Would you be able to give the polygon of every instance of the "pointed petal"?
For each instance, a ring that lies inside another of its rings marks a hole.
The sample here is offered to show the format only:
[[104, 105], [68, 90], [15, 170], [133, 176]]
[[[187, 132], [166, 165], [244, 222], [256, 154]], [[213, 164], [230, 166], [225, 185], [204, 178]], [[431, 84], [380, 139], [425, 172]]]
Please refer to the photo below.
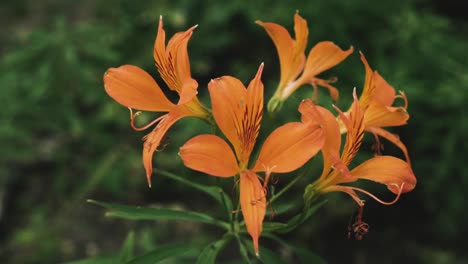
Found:
[[365, 78], [363, 90], [361, 95], [359, 99], [359, 101], [361, 108], [366, 108], [369, 104], [373, 97], [375, 90], [376, 85], [375, 87], [374, 80], [375, 82], [374, 74], [372, 69], [369, 65], [365, 57], [361, 52], [361, 56], [360, 57], [365, 67]]
[[254, 245], [254, 249], [256, 254], [258, 255], [258, 242], [260, 235], [262, 231], [263, 221], [266, 211], [266, 201], [265, 192], [259, 180], [257, 175], [251, 171], [247, 170], [242, 172], [240, 176], [240, 203], [242, 212], [245, 222], [247, 230], [251, 237]]
[[359, 102], [357, 99], [356, 91], [354, 90], [353, 94], [354, 100], [349, 110], [346, 114], [337, 108], [334, 108], [338, 110], [340, 119], [342, 120], [345, 125], [347, 130], [346, 139], [345, 145], [342, 152], [341, 158], [346, 165], [349, 165], [350, 163], [356, 155], [362, 143], [362, 138], [363, 140], [365, 126], [364, 122], [364, 118], [365, 110], [361, 109]]
[[307, 58], [305, 67], [304, 72], [301, 78], [307, 79], [311, 78], [324, 71], [329, 69], [343, 61], [347, 57], [354, 51], [353, 47], [351, 47], [347, 50], [343, 50], [330, 41], [322, 41], [315, 45], [311, 50]]
[[238, 79], [230, 76], [224, 76], [213, 80], [208, 84], [212, 105], [212, 110], [214, 118], [220, 129], [229, 140], [233, 146], [240, 162], [244, 162], [248, 157], [252, 150], [259, 131], [263, 108], [263, 85], [260, 79], [263, 67], [262, 63], [254, 79], [252, 80], [247, 89], [244, 86]]
[[132, 65], [124, 65], [117, 68], [110, 68], [104, 75], [104, 84], [106, 92], [115, 100], [122, 105], [128, 107], [140, 110], [149, 111], [169, 111], [174, 105], [166, 98], [161, 89], [154, 80], [147, 72], [140, 68]]
[[171, 112], [166, 114], [164, 118], [160, 121], [153, 131], [148, 134], [144, 137], [143, 156], [143, 165], [144, 165], [149, 186], [151, 187], [151, 177], [153, 168], [152, 163], [153, 155], [155, 151], [157, 151], [162, 139], [171, 126], [176, 122], [182, 118], [186, 116], [177, 112]]
[[278, 172], [280, 173], [289, 172], [297, 169], [303, 165], [321, 149], [325, 140], [323, 130], [319, 125], [311, 126], [297, 122], [292, 123], [288, 123], [276, 129], [269, 135], [261, 149], [259, 156], [255, 165], [252, 170], [255, 171], [264, 171], [268, 170], [272, 172]]
[[229, 145], [222, 139], [214, 135], [199, 135], [186, 142], [180, 149], [179, 153], [186, 167], [211, 175], [221, 177], [230, 177], [235, 175], [238, 171], [237, 161]]
[[388, 140], [394, 144], [399, 148], [401, 149], [405, 156], [406, 160], [409, 164], [411, 164], [410, 159], [407, 148], [397, 135], [391, 133], [381, 128], [375, 127], [368, 127], [370, 128], [366, 128], [366, 130], [374, 134], [382, 137]]
[[169, 40], [167, 48], [165, 44], [165, 32], [163, 28], [163, 22], [161, 16], [159, 24], [153, 52], [155, 63], [161, 76], [171, 90], [177, 91], [181, 97], [178, 104], [182, 104], [193, 98], [197, 93], [198, 83], [191, 77], [190, 66], [187, 48], [188, 42], [196, 26], [193, 27], [184, 32], [178, 32]]
[[387, 185], [388, 189], [398, 195], [402, 186], [401, 194], [413, 190], [416, 184], [416, 178], [409, 164], [403, 160], [390, 156], [377, 156], [366, 161], [355, 168], [351, 172], [352, 176], [356, 178], [371, 180], [383, 184]]

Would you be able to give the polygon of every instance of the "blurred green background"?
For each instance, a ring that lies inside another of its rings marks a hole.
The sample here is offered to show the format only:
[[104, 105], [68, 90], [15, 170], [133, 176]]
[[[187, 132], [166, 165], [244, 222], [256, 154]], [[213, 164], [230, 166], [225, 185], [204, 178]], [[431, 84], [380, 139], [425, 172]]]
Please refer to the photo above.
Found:
[[[347, 240], [346, 235], [349, 219], [356, 207], [350, 198], [340, 194], [326, 196], [328, 202], [313, 218], [294, 232], [282, 237], [294, 244], [309, 248], [330, 263], [468, 263], [468, 254], [464, 246], [468, 241], [468, 215], [465, 203], [468, 178], [464, 174], [468, 169], [467, 155], [468, 115], [465, 104], [468, 99], [468, 21], [465, 15], [468, 5], [467, 1], [447, 0], [371, 1], [367, 0], [255, 1], [193, 1], [185, 0], [129, 1], [8, 0], [0, 2], [0, 101], [0, 258], [3, 263], [57, 263], [117, 253], [129, 230], [136, 231], [137, 251], [141, 254], [169, 242], [188, 242], [203, 246], [222, 234], [199, 224], [180, 222], [137, 222], [103, 217], [104, 209], [85, 203], [88, 198], [125, 204], [162, 206], [211, 213], [214, 207], [207, 197], [156, 173], [153, 177], [153, 189], [147, 187], [141, 160], [141, 139], [146, 133], [131, 131], [128, 110], [114, 102], [104, 91], [102, 77], [107, 68], [129, 63], [145, 68], [163, 85], [153, 64], [152, 51], [159, 16], [163, 14], [167, 36], [199, 24], [189, 44], [192, 74], [198, 81], [200, 97], [208, 105], [206, 85], [211, 78], [232, 74], [247, 84], [261, 62], [265, 62], [264, 80], [268, 99], [272, 95], [279, 79], [279, 66], [275, 48], [264, 30], [253, 22], [258, 19], [280, 23], [292, 31], [294, 13], [297, 9], [308, 22], [310, 31], [309, 48], [320, 40], [332, 40], [343, 48], [353, 46], [364, 53], [373, 68], [398, 90], [404, 90], [409, 100], [410, 124], [392, 131], [398, 133], [409, 149], [418, 183], [414, 191], [403, 196], [395, 206], [384, 206], [370, 200], [366, 205], [364, 220], [370, 224], [370, 231], [363, 241]], [[164, 152], [156, 154], [154, 163], [156, 167], [212, 184], [217, 180], [182, 168], [177, 149], [193, 135], [208, 131], [202, 121], [185, 119], [171, 129], [169, 144]], [[324, 78], [338, 75], [341, 97], [337, 105], [346, 110], [353, 87], [362, 88], [364, 70], [357, 52], [336, 68], [323, 74]], [[294, 94], [274, 121], [278, 124], [298, 119], [297, 106], [301, 99], [310, 95], [311, 88], [304, 88]], [[289, 253], [263, 237], [261, 243], [278, 251], [287, 260]], [[224, 260], [239, 254], [234, 245], [225, 250], [218, 260]], [[380, 186], [368, 185], [371, 190], [388, 199], [393, 198]], [[314, 179], [312, 175], [294, 189], [299, 193]], [[384, 141], [386, 153], [401, 155], [390, 143]], [[362, 149], [371, 156], [371, 136]], [[288, 175], [280, 175], [277, 190], [286, 183]], [[301, 196], [284, 197], [300, 204]], [[324, 92], [322, 104], [330, 104]], [[226, 191], [230, 194], [232, 183], [227, 182]], [[154, 115], [144, 114], [143, 120]]]

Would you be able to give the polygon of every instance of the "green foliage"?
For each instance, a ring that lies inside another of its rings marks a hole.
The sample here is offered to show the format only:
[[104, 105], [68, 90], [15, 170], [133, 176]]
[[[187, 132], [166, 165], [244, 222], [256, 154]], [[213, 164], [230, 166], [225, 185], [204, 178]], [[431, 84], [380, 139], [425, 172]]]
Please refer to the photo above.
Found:
[[[371, 65], [396, 89], [405, 91], [409, 100], [410, 125], [397, 131], [409, 148], [418, 182], [416, 190], [395, 207], [367, 211], [373, 230], [365, 245], [341, 240], [351, 211], [350, 204], [337, 195], [323, 207], [327, 213], [301, 224], [304, 228], [290, 240], [304, 248], [310, 248], [332, 263], [357, 262], [364, 256], [366, 262], [393, 263], [402, 261], [425, 262], [435, 259], [458, 259], [467, 258], [461, 240], [466, 239], [468, 214], [465, 209], [465, 191], [468, 186], [466, 155], [468, 126], [464, 104], [468, 98], [467, 43], [467, 20], [440, 13], [435, 2], [418, 0], [400, 1], [385, 0], [373, 5], [366, 0], [340, 1], [196, 1], [66, 1], [3, 1], [0, 5], [3, 29], [0, 33], [0, 106], [0, 123], [0, 259], [10, 263], [54, 263], [117, 253], [128, 230], [135, 230], [135, 238], [129, 236], [120, 257], [126, 261], [139, 254], [153, 260], [182, 252], [181, 247], [167, 243], [183, 239], [198, 244], [208, 244], [219, 236], [217, 229], [185, 224], [175, 226], [181, 233], [171, 234], [162, 225], [129, 223], [116, 219], [102, 218], [102, 209], [84, 205], [87, 198], [109, 201], [122, 200], [129, 204], [184, 204], [191, 211], [212, 210], [214, 202], [231, 212], [234, 208], [230, 193], [233, 184], [217, 187], [216, 180], [181, 168], [181, 161], [175, 158], [180, 144], [204, 129], [198, 120], [183, 120], [184, 126], [190, 124], [190, 132], [178, 126], [171, 129], [171, 140], [164, 152], [156, 154], [155, 165], [158, 170], [175, 171], [201, 182], [198, 187], [207, 197], [186, 189], [197, 186], [156, 171], [153, 188], [148, 191], [141, 162], [141, 139], [145, 134], [132, 131], [128, 124], [128, 110], [112, 101], [103, 91], [102, 76], [107, 68], [127, 64], [137, 65], [147, 70], [159, 81], [151, 56], [159, 15], [163, 15], [168, 35], [199, 23], [189, 45], [192, 74], [199, 82], [202, 101], [207, 102], [206, 85], [211, 78], [231, 74], [246, 82], [261, 62], [265, 62], [266, 97], [271, 96], [279, 79], [279, 66], [273, 45], [264, 31], [253, 22], [257, 19], [282, 23], [292, 31], [292, 16], [297, 9], [310, 23], [309, 47], [321, 40], [332, 40], [344, 48], [351, 45], [365, 53]], [[337, 86], [342, 93], [338, 106], [347, 105], [353, 87], [362, 88], [364, 71], [356, 54], [323, 77], [340, 76]], [[279, 123], [298, 119], [297, 103], [312, 93], [304, 86], [284, 105], [281, 116], [267, 117]], [[217, 241], [203, 250], [203, 258], [214, 260], [227, 243]], [[314, 179], [303, 178], [292, 188], [299, 192]], [[278, 216], [278, 223], [301, 206], [297, 205]], [[98, 261], [114, 263], [115, 257], [98, 257]], [[387, 143], [385, 151], [399, 153]], [[285, 196], [286, 201], [297, 204], [298, 200]], [[226, 255], [239, 254], [226, 247]], [[285, 180], [280, 179], [277, 189], [284, 187]], [[329, 247], [336, 239], [339, 246]], [[321, 173], [318, 167], [312, 175]]]

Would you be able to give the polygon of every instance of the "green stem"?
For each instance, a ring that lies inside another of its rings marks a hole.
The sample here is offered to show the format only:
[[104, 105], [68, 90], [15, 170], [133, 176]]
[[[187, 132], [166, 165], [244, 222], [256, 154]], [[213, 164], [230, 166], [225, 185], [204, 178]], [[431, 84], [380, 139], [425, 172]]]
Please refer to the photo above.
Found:
[[249, 259], [248, 252], [245, 246], [242, 242], [239, 235], [236, 233], [235, 232], [235, 236], [239, 246], [240, 253], [243, 258], [245, 262], [251, 264], [250, 257]]
[[303, 177], [305, 173], [300, 173], [298, 176], [288, 183], [285, 187], [280, 190], [282, 191], [280, 191], [270, 198], [269, 202], [270, 204], [283, 194], [288, 190], [298, 181]]

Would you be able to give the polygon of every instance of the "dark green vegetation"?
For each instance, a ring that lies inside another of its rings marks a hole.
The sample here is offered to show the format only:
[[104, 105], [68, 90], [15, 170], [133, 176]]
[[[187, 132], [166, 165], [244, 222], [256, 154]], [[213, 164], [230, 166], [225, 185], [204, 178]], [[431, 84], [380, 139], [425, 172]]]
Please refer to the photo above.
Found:
[[[0, 258], [8, 263], [56, 263], [96, 256], [117, 255], [129, 231], [134, 231], [127, 241], [134, 240], [137, 256], [169, 244], [188, 243], [197, 249], [187, 252], [188, 257], [221, 236], [220, 230], [207, 228], [203, 223], [123, 220], [103, 217], [104, 209], [85, 202], [88, 198], [116, 203], [190, 210], [210, 214], [217, 209], [206, 195], [181, 185], [155, 171], [153, 177], [153, 189], [148, 189], [141, 161], [141, 139], [146, 133], [131, 131], [128, 110], [114, 102], [104, 91], [101, 77], [107, 68], [124, 64], [133, 64], [145, 68], [159, 81], [152, 59], [152, 51], [159, 15], [163, 15], [168, 36], [199, 23], [189, 44], [192, 74], [198, 81], [200, 95], [208, 105], [206, 84], [212, 78], [224, 75], [233, 75], [246, 82], [254, 75], [259, 63], [265, 62], [264, 82], [268, 100], [279, 79], [279, 67], [275, 48], [262, 28], [253, 22], [258, 19], [280, 23], [292, 30], [293, 15], [296, 10], [310, 23], [309, 47], [320, 40], [332, 40], [343, 48], [353, 46], [364, 53], [373, 68], [398, 90], [404, 90], [409, 100], [410, 124], [396, 131], [409, 149], [418, 183], [414, 191], [403, 196], [396, 205], [388, 207], [369, 200], [364, 211], [365, 221], [370, 224], [370, 231], [363, 241], [348, 240], [346, 236], [348, 221], [355, 209], [352, 200], [341, 194], [327, 196], [328, 201], [314, 217], [294, 232], [281, 237], [291, 243], [311, 250], [332, 263], [466, 263], [468, 258], [465, 246], [468, 233], [465, 194], [468, 188], [467, 161], [468, 111], [464, 103], [468, 100], [468, 55], [467, 50], [468, 22], [461, 11], [468, 7], [456, 1], [366, 1], [282, 1], [228, 2], [209, 0], [201, 1], [68, 1], [48, 0], [40, 1], [10, 1], [0, 3], [0, 106]], [[181, 167], [181, 161], [177, 155], [178, 147], [195, 134], [208, 131], [204, 122], [185, 118], [169, 131], [170, 141], [164, 152], [156, 154], [155, 167], [208, 184], [221, 184], [230, 195], [233, 182], [217, 180]], [[365, 71], [356, 52], [337, 67], [322, 76], [338, 76], [341, 98], [337, 105], [347, 108], [353, 86], [361, 89]], [[265, 115], [264, 128], [270, 131], [272, 122], [278, 125], [298, 118], [297, 105], [303, 97], [311, 95], [310, 88], [304, 87], [289, 99], [279, 116], [273, 119]], [[313, 173], [295, 186], [295, 195], [285, 196], [287, 202], [300, 209], [303, 187], [321, 172], [318, 158], [311, 163]], [[293, 254], [270, 238], [261, 238], [261, 245], [289, 258]], [[240, 256], [234, 243], [228, 245], [218, 259], [223, 260]], [[369, 184], [370, 188], [388, 200], [393, 198], [383, 188]], [[292, 177], [280, 174], [276, 189], [280, 190]], [[400, 154], [390, 143], [385, 142], [387, 152]], [[371, 153], [372, 137], [362, 146]], [[321, 104], [329, 105], [328, 97], [323, 93]], [[151, 118], [153, 114], [147, 113], [140, 119]]]

